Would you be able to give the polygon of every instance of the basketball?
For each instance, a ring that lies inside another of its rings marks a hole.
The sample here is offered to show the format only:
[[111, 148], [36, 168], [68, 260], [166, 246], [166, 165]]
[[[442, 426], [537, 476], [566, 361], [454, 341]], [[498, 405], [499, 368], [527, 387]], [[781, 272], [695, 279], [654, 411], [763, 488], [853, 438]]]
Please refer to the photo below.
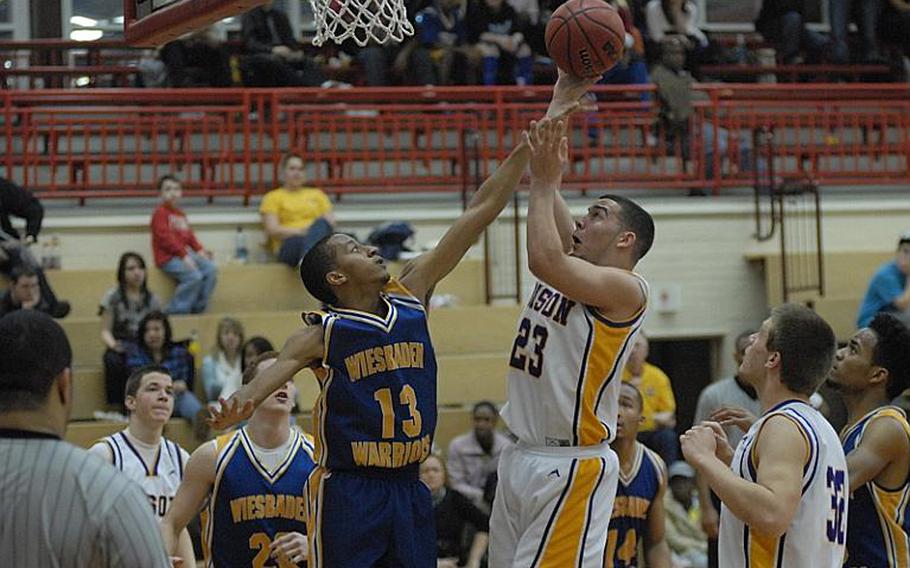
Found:
[[556, 63], [558, 67], [571, 74], [587, 78], [599, 76], [614, 66], [622, 56], [624, 47], [625, 29], [621, 18], [617, 10], [602, 0], [568, 0], [553, 13], [545, 31], [545, 42], [549, 55]]

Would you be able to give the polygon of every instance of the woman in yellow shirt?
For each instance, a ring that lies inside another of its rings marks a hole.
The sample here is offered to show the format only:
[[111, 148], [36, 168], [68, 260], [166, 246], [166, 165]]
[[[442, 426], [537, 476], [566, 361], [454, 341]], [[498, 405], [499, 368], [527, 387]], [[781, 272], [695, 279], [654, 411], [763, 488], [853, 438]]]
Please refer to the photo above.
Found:
[[259, 209], [265, 233], [269, 238], [269, 247], [281, 262], [296, 267], [304, 253], [310, 245], [333, 232], [334, 222], [331, 203], [325, 193], [319, 188], [305, 186], [304, 158], [296, 154], [287, 154], [282, 159], [279, 165], [282, 172], [283, 185], [265, 194]]

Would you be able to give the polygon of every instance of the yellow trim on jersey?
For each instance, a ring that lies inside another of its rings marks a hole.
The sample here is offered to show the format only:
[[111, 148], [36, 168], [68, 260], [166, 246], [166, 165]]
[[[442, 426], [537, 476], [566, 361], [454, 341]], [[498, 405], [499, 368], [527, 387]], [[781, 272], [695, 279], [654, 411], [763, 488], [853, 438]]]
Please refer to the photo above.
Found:
[[[601, 458], [579, 459], [574, 477], [570, 481], [571, 485], [550, 533], [540, 561], [535, 568], [564, 568], [578, 565], [579, 559], [585, 552], [584, 531], [587, 524], [589, 505], [603, 473], [604, 463]], [[589, 535], [593, 538], [602, 539], [604, 535]]]
[[596, 404], [602, 391], [609, 380], [619, 380], [618, 374], [621, 370], [616, 368], [622, 348], [631, 349], [627, 343], [634, 331], [635, 327], [612, 327], [597, 318], [591, 318], [593, 338], [580, 389], [581, 403], [576, 431], [579, 446], [597, 445], [607, 440], [611, 434], [596, 413]]
[[201, 519], [204, 558], [206, 558], [206, 566], [213, 566], [213, 555], [211, 549], [214, 526], [214, 510], [222, 478], [227, 466], [240, 444], [240, 429], [220, 436], [214, 440], [216, 463], [215, 475], [207, 505], [203, 509], [205, 519]]
[[776, 565], [780, 538], [766, 535], [757, 532], [750, 528], [748, 537], [747, 550], [748, 564], [749, 568], [772, 568]]
[[645, 449], [644, 445], [636, 441], [634, 444], [635, 452], [633, 459], [633, 464], [628, 474], [624, 473], [621, 462], [619, 468], [619, 480], [624, 486], [628, 486], [635, 478], [639, 473], [644, 456]]
[[326, 377], [322, 383], [320, 392], [314, 404], [313, 418], [315, 429], [315, 438], [313, 458], [317, 465], [325, 466], [327, 462], [327, 448], [326, 425], [325, 417], [327, 410], [327, 398], [328, 390], [334, 377], [334, 370], [328, 369]]
[[291, 430], [290, 435], [294, 437], [284, 456], [276, 468], [274, 472], [269, 472], [260, 462], [256, 455], [251, 441], [246, 432], [246, 428], [242, 428], [241, 444], [255, 470], [267, 481], [273, 485], [283, 474], [288, 469], [301, 445], [300, 433], [295, 430]]
[[398, 278], [392, 277], [386, 284], [383, 290], [386, 294], [391, 295], [403, 296], [408, 299], [415, 301], [423, 307], [422, 300], [414, 295], [407, 287], [402, 284]]
[[898, 491], [889, 491], [869, 482], [870, 493], [875, 503], [875, 507], [882, 533], [889, 568], [906, 568], [910, 562], [910, 543], [907, 535], [902, 527], [903, 519], [901, 515], [906, 509], [910, 492], [910, 488], [906, 485]]
[[307, 566], [311, 568], [322, 568], [322, 541], [321, 526], [324, 482], [327, 476], [328, 470], [321, 466], [317, 466], [311, 473], [306, 484], [307, 521], [306, 522], [309, 541]]

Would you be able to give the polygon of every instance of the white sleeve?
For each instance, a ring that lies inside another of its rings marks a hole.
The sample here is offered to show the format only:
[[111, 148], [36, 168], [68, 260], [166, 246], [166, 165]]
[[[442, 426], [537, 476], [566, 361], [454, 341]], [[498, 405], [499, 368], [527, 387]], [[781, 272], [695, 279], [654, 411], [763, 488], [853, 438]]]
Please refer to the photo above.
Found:
[[103, 441], [99, 441], [89, 448], [88, 452], [101, 458], [106, 462], [112, 464], [114, 460], [113, 454], [109, 444]]

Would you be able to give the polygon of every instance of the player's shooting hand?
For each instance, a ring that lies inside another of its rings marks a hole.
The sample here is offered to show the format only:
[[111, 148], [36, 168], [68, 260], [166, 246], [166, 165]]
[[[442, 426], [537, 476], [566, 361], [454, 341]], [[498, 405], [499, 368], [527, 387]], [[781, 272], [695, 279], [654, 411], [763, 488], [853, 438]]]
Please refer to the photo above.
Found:
[[219, 398], [220, 408], [216, 407], [210, 407], [208, 422], [212, 428], [219, 430], [225, 430], [249, 418], [253, 413], [255, 407], [252, 400], [248, 400], [242, 404], [236, 396], [232, 396], [227, 401], [223, 398]]
[[274, 539], [270, 546], [270, 556], [275, 559], [280, 560], [286, 559], [298, 565], [306, 561], [308, 552], [308, 544], [307, 537], [297, 532], [283, 533]]
[[523, 138], [531, 151], [531, 157], [529, 161], [531, 176], [532, 188], [536, 186], [545, 186], [550, 187], [557, 186], [561, 180], [563, 169], [568, 160], [568, 142], [565, 136], [565, 122], [561, 120], [555, 121], [546, 120], [539, 122], [533, 121], [528, 131], [523, 132]]
[[710, 421], [705, 421], [700, 425], [707, 426], [714, 433], [716, 446], [715, 451], [715, 456], [725, 463], [730, 464], [732, 461], [734, 451], [723, 428], [718, 422]]
[[577, 77], [559, 69], [557, 82], [554, 87], [552, 98], [546, 115], [547, 119], [556, 119], [565, 118], [575, 112], [596, 110], [596, 106], [585, 97], [591, 87], [599, 81], [601, 77], [587, 78]]
[[682, 451], [685, 458], [693, 467], [697, 469], [703, 464], [711, 458], [715, 456], [716, 446], [716, 437], [711, 427], [700, 425], [691, 428], [679, 437]]
[[745, 433], [758, 418], [747, 410], [739, 407], [732, 406], [730, 407], [723, 407], [714, 411], [709, 417], [710, 420], [718, 423], [723, 426], [735, 426]]

